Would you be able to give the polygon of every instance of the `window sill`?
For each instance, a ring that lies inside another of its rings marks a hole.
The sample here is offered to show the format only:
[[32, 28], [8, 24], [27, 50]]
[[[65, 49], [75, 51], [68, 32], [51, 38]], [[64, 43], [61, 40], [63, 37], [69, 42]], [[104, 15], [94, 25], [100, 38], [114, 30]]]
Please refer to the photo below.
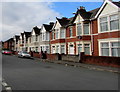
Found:
[[100, 33], [104, 33], [113, 32], [120, 31], [120, 29], [115, 29], [117, 30], [112, 30], [101, 32], [97, 32]]

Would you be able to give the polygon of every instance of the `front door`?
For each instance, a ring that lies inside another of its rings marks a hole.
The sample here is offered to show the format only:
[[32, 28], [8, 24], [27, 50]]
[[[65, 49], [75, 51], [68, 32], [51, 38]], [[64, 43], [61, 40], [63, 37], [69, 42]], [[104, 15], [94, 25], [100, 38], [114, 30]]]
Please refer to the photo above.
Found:
[[74, 46], [73, 45], [69, 45], [69, 54], [74, 54]]

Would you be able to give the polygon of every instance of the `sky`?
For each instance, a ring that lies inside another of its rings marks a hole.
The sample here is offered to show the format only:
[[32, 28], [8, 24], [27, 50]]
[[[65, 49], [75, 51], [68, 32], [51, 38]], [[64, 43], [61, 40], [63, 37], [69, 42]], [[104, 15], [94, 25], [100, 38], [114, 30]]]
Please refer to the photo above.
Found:
[[16, 2], [16, 0], [14, 0], [10, 2], [6, 0], [3, 1], [5, 2], [0, 2], [0, 20], [3, 20], [1, 21], [0, 22], [0, 40], [5, 41], [14, 36], [15, 35], [20, 35], [20, 33], [26, 31], [31, 32], [33, 27], [36, 26], [41, 27], [42, 24], [48, 24], [50, 22], [54, 22], [56, 21], [56, 17], [60, 18], [63, 17], [67, 17], [69, 18], [74, 16], [73, 13], [74, 12], [76, 12], [77, 8], [81, 7], [79, 6], [84, 6], [87, 11], [88, 11], [92, 10], [101, 6], [103, 2], [96, 2], [100, 0], [98, 0], [95, 2], [74, 2], [69, 2], [66, 0], [66, 2], [53, 2], [55, 1], [51, 2], [37, 2], [39, 1], [34, 2], [30, 2], [30, 0], [26, 2], [20, 2]]

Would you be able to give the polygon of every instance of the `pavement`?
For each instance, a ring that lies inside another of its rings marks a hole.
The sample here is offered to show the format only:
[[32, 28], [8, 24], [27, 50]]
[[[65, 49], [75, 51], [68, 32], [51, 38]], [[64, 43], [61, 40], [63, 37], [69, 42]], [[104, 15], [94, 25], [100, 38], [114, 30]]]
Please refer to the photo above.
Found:
[[34, 58], [35, 59], [39, 61], [46, 62], [54, 63], [58, 64], [62, 64], [66, 66], [70, 66], [77, 67], [87, 68], [91, 70], [105, 71], [112, 72], [112, 73], [116, 73], [120, 74], [120, 68], [111, 67], [107, 66], [101, 66], [93, 64], [88, 64], [76, 62], [65, 61], [61, 60], [50, 60], [46, 59]]

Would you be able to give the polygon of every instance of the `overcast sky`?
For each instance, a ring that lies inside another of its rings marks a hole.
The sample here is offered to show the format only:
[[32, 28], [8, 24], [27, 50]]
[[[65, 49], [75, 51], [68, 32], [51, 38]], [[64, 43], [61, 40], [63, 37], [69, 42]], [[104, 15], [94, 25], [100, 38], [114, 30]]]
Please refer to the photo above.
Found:
[[[0, 21], [0, 40], [2, 40], [4, 41], [14, 36], [14, 35], [18, 35], [22, 32], [24, 31], [28, 31], [30, 32], [34, 26], [38, 26], [39, 27], [44, 23], [48, 23], [52, 21], [54, 22], [56, 19], [56, 17], [70, 17], [74, 16], [71, 14], [76, 11], [79, 6], [83, 6], [87, 9], [85, 10], [89, 10], [97, 8], [101, 6], [103, 2], [94, 2], [90, 3], [86, 2], [67, 2], [62, 3], [58, 2], [39, 2], [35, 0], [37, 2], [30, 2], [31, 0], [28, 2], [23, 2], [20, 0], [22, 2], [14, 2], [18, 0], [12, 0], [11, 2], [7, 2], [10, 0], [4, 0], [4, 2], [0, 3], [0, 12], [3, 12], [1, 13], [0, 14], [0, 19], [2, 19], [2, 21]], [[81, 0], [76, 0], [79, 1]], [[101, 0], [96, 0], [99, 1]], [[24, 1], [26, 0], [22, 0]], [[51, 0], [53, 1], [55, 0]]]

